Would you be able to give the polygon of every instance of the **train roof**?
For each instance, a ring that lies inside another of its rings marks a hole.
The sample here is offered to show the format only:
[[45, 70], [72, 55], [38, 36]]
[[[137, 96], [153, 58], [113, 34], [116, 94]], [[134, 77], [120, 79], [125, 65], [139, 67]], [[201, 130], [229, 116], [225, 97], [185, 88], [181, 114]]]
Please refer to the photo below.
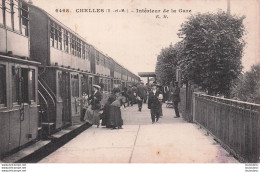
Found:
[[39, 10], [49, 18], [57, 23], [61, 26], [63, 27], [70, 32], [74, 34], [79, 38], [84, 41], [84, 42], [90, 46], [91, 46], [98, 52], [104, 56], [113, 60], [116, 64], [125, 69], [130, 73], [135, 76], [139, 78], [140, 79], [139, 77], [130, 71], [119, 63], [114, 59], [111, 57], [107, 55], [97, 48], [93, 45], [89, 43], [81, 36], [76, 32], [71, 29], [67, 26], [54, 17], [46, 11], [43, 9], [37, 6], [32, 4], [33, 3], [28, 3], [28, 5], [32, 6], [38, 9]]

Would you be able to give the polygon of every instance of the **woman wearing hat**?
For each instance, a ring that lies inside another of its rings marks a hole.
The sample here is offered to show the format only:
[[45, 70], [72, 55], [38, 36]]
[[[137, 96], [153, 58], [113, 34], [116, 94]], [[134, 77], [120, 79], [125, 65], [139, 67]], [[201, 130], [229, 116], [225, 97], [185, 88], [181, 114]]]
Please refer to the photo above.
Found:
[[112, 91], [112, 93], [109, 97], [104, 106], [102, 117], [102, 126], [106, 126], [106, 128], [111, 128], [110, 123], [110, 107], [111, 105], [116, 99], [117, 98], [116, 95], [118, 88], [114, 88]]
[[117, 127], [118, 129], [122, 129], [123, 121], [121, 116], [121, 112], [120, 108], [123, 103], [123, 96], [120, 95], [120, 89], [116, 89], [118, 90], [114, 90], [114, 93], [116, 97], [116, 100], [111, 103], [109, 110], [109, 119], [108, 124], [111, 128], [115, 129]]
[[94, 92], [93, 93], [88, 99], [90, 101], [91, 109], [93, 112], [93, 116], [92, 121], [90, 118], [90, 122], [92, 122], [92, 124], [97, 125], [98, 128], [100, 124], [100, 116], [99, 111], [101, 107], [100, 100], [101, 102], [102, 97], [101, 92], [100, 94], [99, 89], [102, 88], [98, 85], [93, 85]]

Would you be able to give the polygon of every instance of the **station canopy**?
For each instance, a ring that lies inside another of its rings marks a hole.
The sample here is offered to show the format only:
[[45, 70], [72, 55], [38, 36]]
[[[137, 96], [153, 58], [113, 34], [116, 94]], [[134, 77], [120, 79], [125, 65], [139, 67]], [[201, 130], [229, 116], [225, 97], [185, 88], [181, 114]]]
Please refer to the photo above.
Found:
[[155, 72], [140, 72], [137, 74], [141, 77], [156, 77], [156, 76]]

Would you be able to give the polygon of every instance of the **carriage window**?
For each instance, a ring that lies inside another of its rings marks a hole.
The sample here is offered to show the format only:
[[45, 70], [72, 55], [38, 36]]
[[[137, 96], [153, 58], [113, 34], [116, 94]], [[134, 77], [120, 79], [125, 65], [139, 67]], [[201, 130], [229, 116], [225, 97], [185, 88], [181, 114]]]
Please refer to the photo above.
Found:
[[78, 45], [78, 55], [81, 59], [81, 48], [82, 44], [81, 40], [79, 40]]
[[55, 32], [54, 39], [54, 47], [57, 48], [58, 48], [58, 35], [57, 24], [53, 25], [55, 26], [54, 29], [54, 34]]
[[6, 27], [12, 28], [12, 17], [11, 13], [12, 13], [11, 7], [11, 3], [10, 0], [6, 0], [5, 3], [5, 15], [6, 23]]
[[26, 36], [28, 36], [28, 28], [29, 14], [28, 16], [29, 12], [28, 5], [26, 3], [22, 2], [21, 15], [22, 19], [21, 17], [22, 23], [22, 34]]
[[82, 58], [85, 59], [86, 59], [85, 54], [85, 45], [82, 41]]
[[67, 52], [68, 52], [68, 39], [69, 41], [68, 37], [68, 33], [65, 29], [63, 33], [64, 34], [63, 38], [64, 42], [64, 51]]
[[0, 1], [0, 25], [3, 25], [3, 5], [1, 0]]
[[62, 40], [63, 30], [60, 26], [58, 30], [58, 49], [62, 50]]
[[79, 97], [79, 80], [78, 75], [73, 75], [71, 76], [72, 80], [72, 96], [75, 97]]
[[61, 98], [61, 94], [62, 84], [63, 83], [62, 80], [62, 72], [58, 72], [58, 80], [57, 93], [57, 97], [60, 98]]
[[29, 69], [22, 68], [21, 71], [22, 82], [21, 85], [21, 99], [19, 99], [23, 101], [21, 102], [25, 102], [28, 103], [29, 97], [28, 81], [28, 75]]
[[51, 25], [50, 28], [51, 29], [50, 32], [50, 46], [54, 47], [54, 39], [55, 31], [53, 30], [55, 30], [53, 21], [51, 21], [50, 24]]
[[84, 76], [82, 76], [81, 79], [81, 95], [83, 95], [83, 93], [86, 93], [87, 95], [88, 91], [88, 78]]
[[71, 39], [70, 43], [71, 45], [70, 44], [71, 50], [71, 54], [74, 55], [75, 55], [75, 38], [71, 33], [71, 38], [69, 39]]
[[29, 100], [31, 100], [35, 101], [35, 70], [33, 69], [32, 68], [29, 72], [29, 91], [30, 89], [29, 96]]
[[11, 80], [12, 84], [12, 101], [13, 103], [17, 103], [18, 102], [19, 94], [18, 95], [19, 91], [19, 84], [18, 86], [19, 82], [19, 78], [18, 69], [15, 69], [14, 65], [12, 68], [12, 82]]
[[19, 7], [18, 0], [13, 0], [13, 5], [14, 3], [13, 10], [14, 14], [13, 12], [14, 26], [14, 30], [19, 31], [20, 31], [19, 27], [20, 29], [20, 25], [19, 18], [20, 20], [19, 11]]
[[0, 65], [0, 76], [1, 80], [0, 85], [0, 107], [2, 107], [6, 106], [6, 72], [5, 67], [4, 65]]

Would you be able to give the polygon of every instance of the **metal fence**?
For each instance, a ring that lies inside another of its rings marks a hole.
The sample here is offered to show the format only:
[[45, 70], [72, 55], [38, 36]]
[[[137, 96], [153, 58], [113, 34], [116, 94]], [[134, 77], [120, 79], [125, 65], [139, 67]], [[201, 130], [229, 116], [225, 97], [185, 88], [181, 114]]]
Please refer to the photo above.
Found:
[[213, 135], [217, 141], [234, 155], [242, 162], [259, 162], [260, 152], [260, 105], [227, 99], [211, 96], [199, 93], [194, 93], [193, 102], [193, 121], [200, 125]]

